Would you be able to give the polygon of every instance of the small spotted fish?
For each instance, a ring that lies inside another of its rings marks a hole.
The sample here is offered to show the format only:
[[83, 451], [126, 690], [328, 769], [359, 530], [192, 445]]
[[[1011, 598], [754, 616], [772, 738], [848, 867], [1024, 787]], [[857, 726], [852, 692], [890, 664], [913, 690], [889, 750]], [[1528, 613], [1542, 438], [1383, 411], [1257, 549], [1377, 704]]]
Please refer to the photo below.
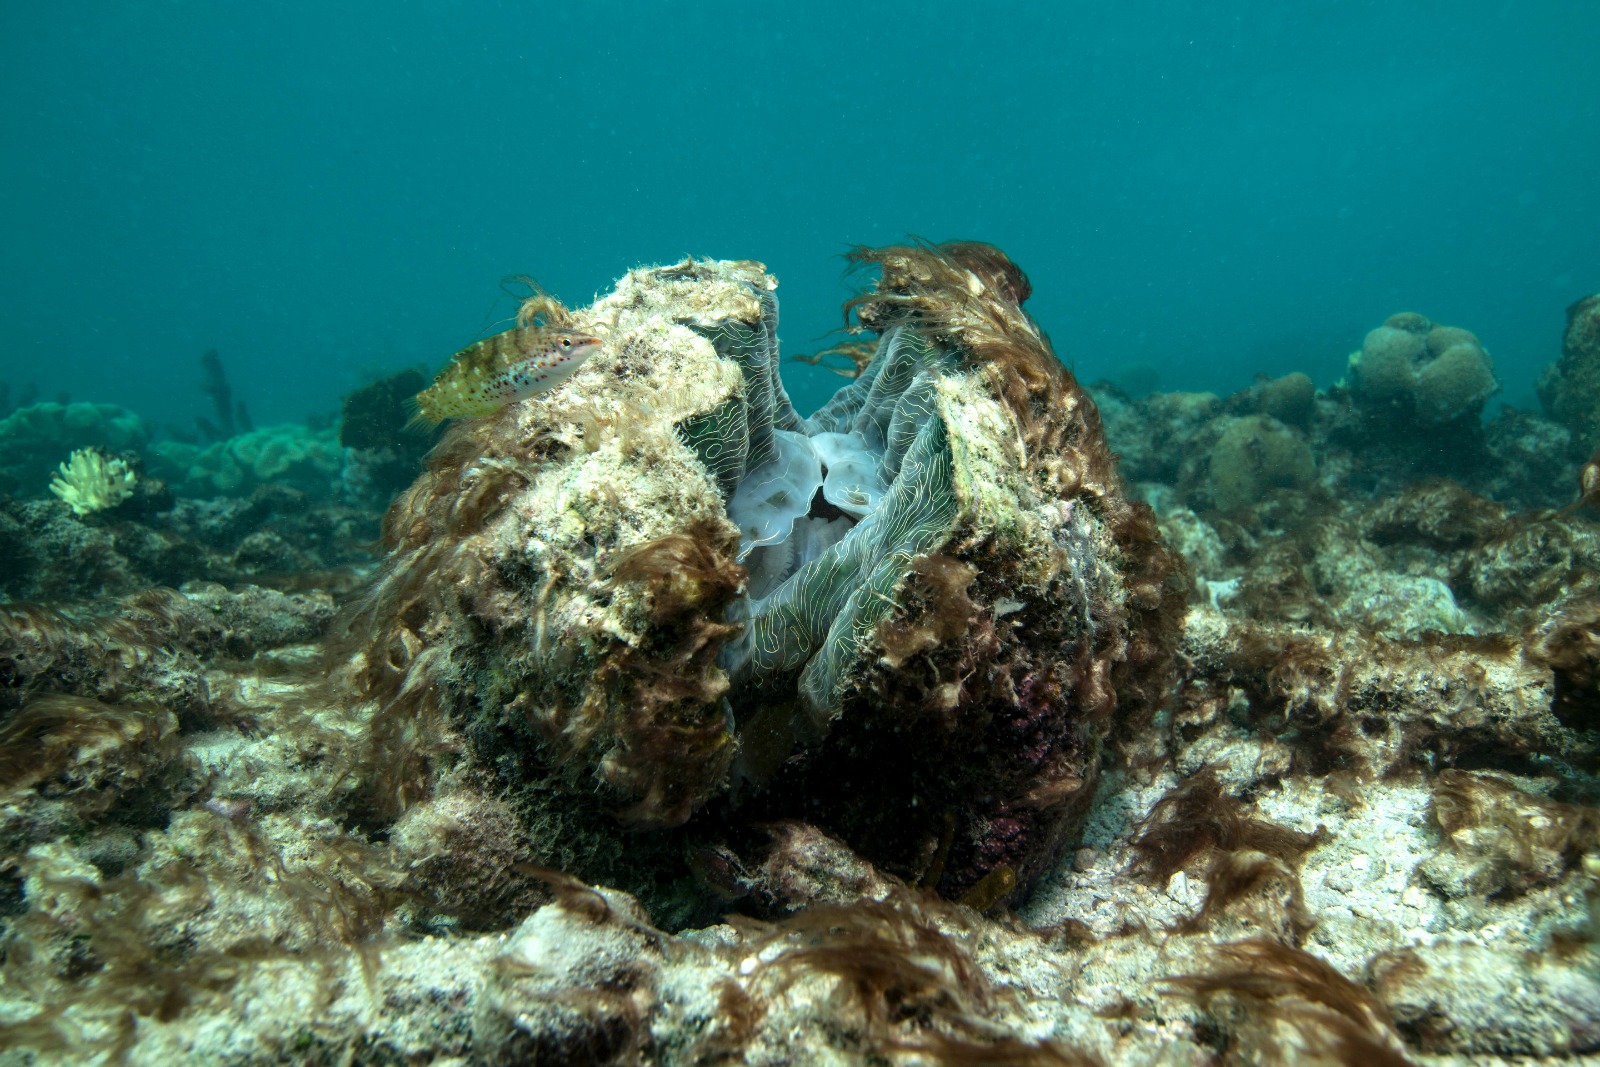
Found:
[[599, 336], [543, 325], [528, 325], [499, 333], [459, 351], [430, 387], [417, 394], [414, 423], [431, 427], [449, 418], [485, 416], [510, 403], [549, 390], [571, 376], [603, 343]]

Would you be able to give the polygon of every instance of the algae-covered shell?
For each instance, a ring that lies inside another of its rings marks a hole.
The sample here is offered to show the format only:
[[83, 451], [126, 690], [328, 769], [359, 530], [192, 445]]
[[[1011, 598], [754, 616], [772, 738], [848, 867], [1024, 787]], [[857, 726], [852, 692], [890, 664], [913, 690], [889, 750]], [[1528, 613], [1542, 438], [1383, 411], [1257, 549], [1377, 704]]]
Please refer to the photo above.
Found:
[[[860, 252], [885, 272], [877, 292], [854, 302], [863, 324], [881, 335], [873, 362], [814, 417], [800, 418], [778, 378], [776, 283], [759, 263], [694, 261], [633, 271], [580, 316], [604, 326], [605, 345], [563, 388], [454, 429], [389, 519], [390, 558], [356, 626], [369, 634], [355, 677], [366, 694], [407, 714], [442, 708], [470, 739], [470, 757], [524, 796], [531, 819], [561, 820], [603, 837], [606, 823], [665, 829], [690, 821], [801, 817], [828, 822], [888, 869], [957, 894], [1004, 866], [1025, 885], [1043, 869], [1089, 794], [1118, 690], [1128, 715], [1144, 714], [1163, 685], [1177, 620], [1172, 560], [1155, 541], [1153, 521], [1124, 499], [1093, 408], [1016, 302], [1027, 282], [996, 249], [966, 245]], [[771, 544], [740, 535], [767, 507], [783, 512]], [[738, 490], [768, 478], [784, 502]], [[814, 450], [826, 463], [786, 461]]]

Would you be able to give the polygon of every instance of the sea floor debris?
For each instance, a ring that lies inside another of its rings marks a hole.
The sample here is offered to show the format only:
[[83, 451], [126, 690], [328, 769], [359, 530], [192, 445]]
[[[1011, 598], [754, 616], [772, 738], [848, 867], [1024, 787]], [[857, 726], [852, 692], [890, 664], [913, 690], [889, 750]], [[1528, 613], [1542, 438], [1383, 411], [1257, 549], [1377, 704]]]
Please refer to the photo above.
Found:
[[[1470, 334], [1404, 314], [1372, 333], [1356, 385], [1316, 391], [1301, 374], [1224, 396], [1082, 388], [1034, 343], [1026, 278], [998, 250], [971, 244], [864, 251], [883, 279], [851, 305], [878, 353], [820, 421], [784, 409], [769, 275], [757, 264], [693, 262], [636, 271], [588, 312], [607, 315], [606, 343], [563, 387], [451, 431], [384, 521], [392, 555], [378, 566], [361, 549], [407, 456], [393, 386], [351, 405], [363, 422], [335, 462], [322, 435], [272, 428], [274, 453], [300, 457], [290, 486], [261, 466], [238, 496], [151, 457], [122, 409], [22, 412], [1, 423], [32, 471], [87, 447], [139, 474], [129, 497], [83, 515], [34, 484], [0, 507], [0, 1067], [38, 1063], [1479, 1064], [1600, 1055], [1600, 517], [1573, 502], [1590, 442], [1576, 440], [1584, 398], [1479, 418], [1493, 370], [1474, 337], [1471, 389], [1450, 392], [1447, 455], [1426, 435], [1385, 431], [1382, 406], [1425, 402], [1375, 385], [1390, 347], [1417, 384]], [[831, 567], [892, 603], [837, 603], [840, 630], [795, 614], [829, 597]], [[1588, 381], [1580, 303], [1551, 395]], [[749, 476], [800, 486], [788, 504], [728, 505]], [[777, 512], [801, 535], [780, 553], [755, 545]], [[919, 536], [863, 537], [900, 506]]]

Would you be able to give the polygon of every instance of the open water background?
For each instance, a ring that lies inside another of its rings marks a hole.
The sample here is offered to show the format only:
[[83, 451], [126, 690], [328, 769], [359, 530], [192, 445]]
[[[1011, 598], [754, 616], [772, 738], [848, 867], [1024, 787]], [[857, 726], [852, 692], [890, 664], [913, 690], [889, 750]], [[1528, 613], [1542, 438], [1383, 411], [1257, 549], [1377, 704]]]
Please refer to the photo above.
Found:
[[[1006, 249], [1034, 278], [1033, 311], [1083, 378], [1233, 392], [1258, 372], [1306, 371], [1327, 386], [1368, 329], [1402, 309], [1475, 330], [1496, 358], [1508, 402], [1531, 406], [1535, 373], [1558, 354], [1564, 307], [1600, 287], [1600, 5], [1585, 0], [1425, 3], [1247, 0], [1235, 3], [913, 4], [198, 2], [164, 2], [0, 5], [0, 381], [126, 405], [174, 423], [206, 411], [196, 357], [215, 346], [259, 424], [335, 410], [340, 395], [380, 372], [425, 362], [431, 370], [514, 311], [499, 279], [526, 272], [572, 304], [584, 302], [632, 265], [694, 255], [761, 259], [780, 276], [787, 352], [817, 351], [839, 323], [841, 250], [917, 236], [988, 239]], [[816, 405], [840, 379], [798, 366], [790, 384], [803, 408]]]

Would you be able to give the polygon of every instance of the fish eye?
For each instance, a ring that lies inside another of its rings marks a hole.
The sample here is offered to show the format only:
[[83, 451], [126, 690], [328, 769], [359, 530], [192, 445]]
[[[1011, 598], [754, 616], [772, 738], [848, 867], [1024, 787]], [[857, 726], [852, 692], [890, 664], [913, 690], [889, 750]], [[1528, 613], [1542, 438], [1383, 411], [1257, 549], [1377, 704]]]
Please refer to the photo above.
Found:
[[572, 343], [570, 338], [566, 337], [560, 338], [560, 343], [563, 348], [570, 348]]

